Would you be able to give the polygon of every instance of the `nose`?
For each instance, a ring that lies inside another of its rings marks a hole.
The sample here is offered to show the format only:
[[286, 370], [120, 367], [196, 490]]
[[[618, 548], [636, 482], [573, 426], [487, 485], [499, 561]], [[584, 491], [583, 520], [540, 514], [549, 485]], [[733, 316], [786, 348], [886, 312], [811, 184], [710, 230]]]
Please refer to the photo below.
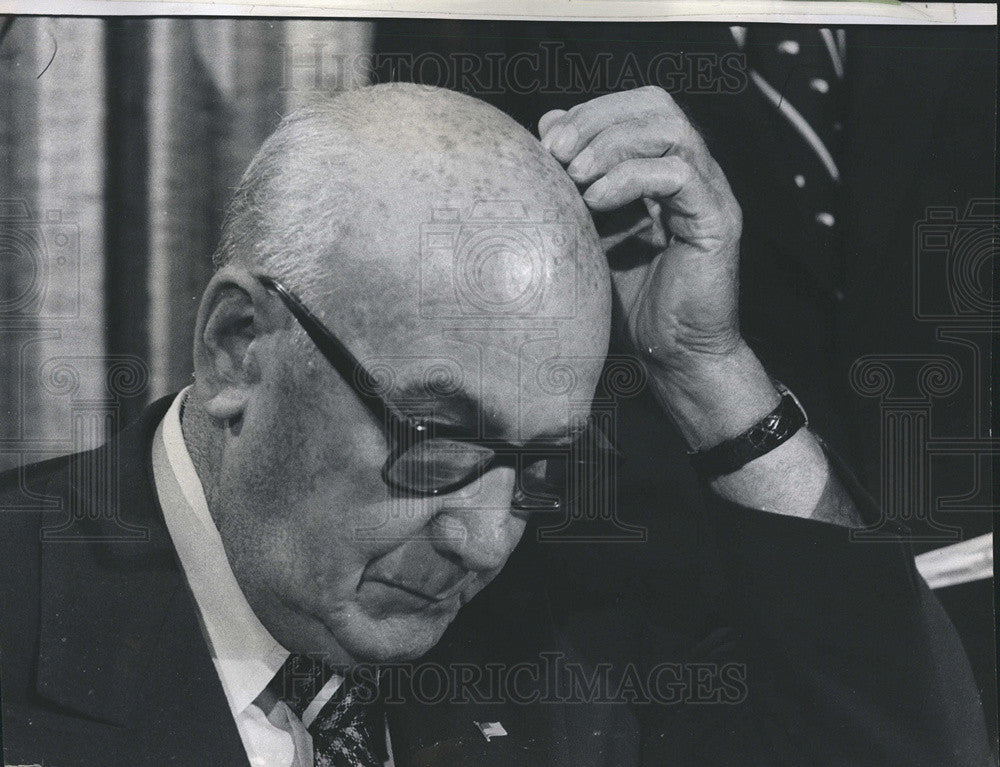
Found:
[[482, 476], [480, 480], [442, 498], [442, 504], [435, 520], [439, 534], [434, 536], [435, 547], [446, 556], [457, 558], [465, 568], [471, 571], [493, 571], [503, 566], [520, 537], [524, 523], [511, 513], [511, 504], [515, 482], [515, 473], [512, 468], [498, 467]]

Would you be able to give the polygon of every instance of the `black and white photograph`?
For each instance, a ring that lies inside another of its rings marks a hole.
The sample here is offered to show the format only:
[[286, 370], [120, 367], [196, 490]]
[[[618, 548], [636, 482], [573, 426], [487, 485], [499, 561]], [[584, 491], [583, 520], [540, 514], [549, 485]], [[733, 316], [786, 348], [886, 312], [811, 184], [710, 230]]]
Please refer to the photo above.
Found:
[[741, 14], [738, 2], [707, 3], [714, 15], [666, 17], [671, 3], [637, 0], [618, 18], [596, 1], [504, 2], [459, 14], [446, 3], [373, 11], [202, 4], [75, 1], [62, 10], [0, 2], [0, 106], [0, 737], [6, 767], [987, 767], [998, 762], [993, 520], [997, 509], [995, 412], [998, 233], [995, 4], [791, 2]]

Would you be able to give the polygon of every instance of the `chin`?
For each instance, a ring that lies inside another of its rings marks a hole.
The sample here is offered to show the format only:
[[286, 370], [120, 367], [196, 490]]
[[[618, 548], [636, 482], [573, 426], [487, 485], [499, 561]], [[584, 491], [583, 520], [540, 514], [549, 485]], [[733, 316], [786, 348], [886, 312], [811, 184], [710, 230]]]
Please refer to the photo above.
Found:
[[363, 616], [342, 627], [338, 634], [339, 643], [359, 662], [376, 663], [390, 663], [414, 660], [426, 654], [439, 642], [445, 631], [456, 615], [458, 611], [442, 611], [431, 613], [415, 613], [393, 614], [377, 617]]

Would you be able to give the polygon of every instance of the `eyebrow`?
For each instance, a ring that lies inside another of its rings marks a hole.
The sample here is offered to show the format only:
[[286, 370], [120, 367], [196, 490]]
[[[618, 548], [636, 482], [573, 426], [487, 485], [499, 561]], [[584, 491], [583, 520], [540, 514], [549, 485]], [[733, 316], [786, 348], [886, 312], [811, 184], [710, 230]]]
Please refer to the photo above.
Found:
[[[503, 433], [506, 425], [501, 419], [484, 412], [481, 400], [466, 388], [462, 387], [446, 394], [440, 394], [429, 391], [427, 385], [420, 381], [412, 381], [402, 385], [392, 396], [393, 406], [401, 413], [412, 419], [424, 421], [432, 425], [439, 425], [470, 438], [490, 438], [485, 435]], [[566, 446], [572, 444], [586, 429], [575, 429], [568, 432], [538, 434], [522, 442], [526, 445], [543, 445]], [[426, 410], [420, 406], [425, 404], [431, 405]]]
[[[437, 393], [431, 390], [426, 383], [419, 381], [412, 381], [403, 385], [396, 391], [392, 393], [391, 400], [398, 410], [412, 418], [424, 418], [443, 415], [452, 417], [460, 424], [476, 423], [480, 417], [481, 407], [479, 400], [467, 390], [462, 388], [446, 393]], [[484, 415], [488, 426], [495, 427], [501, 426], [496, 420]]]

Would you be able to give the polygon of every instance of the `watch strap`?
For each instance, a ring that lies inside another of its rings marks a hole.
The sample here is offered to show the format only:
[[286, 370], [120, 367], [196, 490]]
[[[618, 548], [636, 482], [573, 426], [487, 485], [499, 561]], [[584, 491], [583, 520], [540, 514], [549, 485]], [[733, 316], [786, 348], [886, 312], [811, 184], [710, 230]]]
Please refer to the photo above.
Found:
[[751, 461], [770, 452], [788, 440], [801, 428], [808, 425], [808, 417], [795, 395], [780, 383], [774, 382], [782, 396], [777, 407], [744, 432], [709, 449], [690, 452], [689, 457], [696, 471], [703, 476], [718, 476], [735, 472]]

